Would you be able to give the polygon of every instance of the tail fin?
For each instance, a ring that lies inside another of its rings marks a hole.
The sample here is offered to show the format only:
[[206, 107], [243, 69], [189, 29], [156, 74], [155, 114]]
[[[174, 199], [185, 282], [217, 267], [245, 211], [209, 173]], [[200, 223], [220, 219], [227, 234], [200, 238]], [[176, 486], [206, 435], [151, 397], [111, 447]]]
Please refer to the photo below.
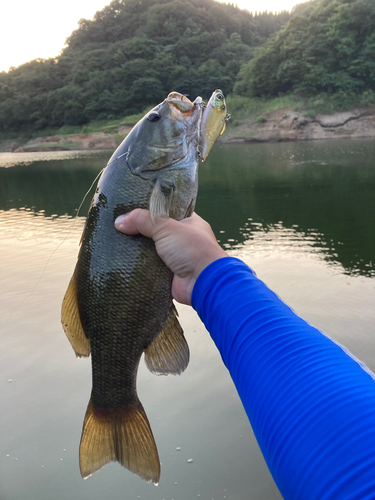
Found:
[[103, 410], [95, 408], [90, 398], [84, 421], [80, 447], [80, 465], [81, 475], [85, 479], [111, 461], [116, 461], [131, 471], [147, 481], [158, 483], [160, 475], [160, 462], [154, 438], [145, 412], [140, 402], [137, 406], [113, 410]]

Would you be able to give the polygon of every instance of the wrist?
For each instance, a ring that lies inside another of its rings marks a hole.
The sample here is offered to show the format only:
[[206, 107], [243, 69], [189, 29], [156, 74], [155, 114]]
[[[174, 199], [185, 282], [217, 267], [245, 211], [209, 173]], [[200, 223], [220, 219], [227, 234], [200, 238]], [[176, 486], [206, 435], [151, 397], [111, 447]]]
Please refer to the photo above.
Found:
[[193, 275], [194, 283], [198, 277], [204, 269], [212, 263], [217, 260], [229, 256], [219, 245], [213, 245], [212, 247], [203, 250], [201, 257], [198, 262], [194, 270]]

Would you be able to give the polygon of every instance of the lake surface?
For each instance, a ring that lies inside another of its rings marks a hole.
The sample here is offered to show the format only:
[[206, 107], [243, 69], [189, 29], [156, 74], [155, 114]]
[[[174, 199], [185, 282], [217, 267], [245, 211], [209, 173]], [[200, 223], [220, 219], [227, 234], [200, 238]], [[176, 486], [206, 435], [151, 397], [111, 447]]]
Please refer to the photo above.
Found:
[[[61, 302], [76, 261], [78, 244], [91, 196], [86, 201], [79, 216], [75, 218], [80, 201], [113, 152], [60, 152], [56, 153], [0, 154], [0, 312], [1, 316], [0, 385], [0, 500], [130, 499], [157, 500], [220, 500], [273, 500], [281, 497], [268, 471], [232, 382], [211, 339], [194, 311], [187, 306], [179, 306], [180, 317], [191, 351], [191, 364], [180, 377], [157, 377], [149, 373], [141, 361], [138, 379], [139, 395], [147, 413], [158, 445], [162, 468], [159, 486], [146, 483], [117, 464], [110, 464], [85, 481], [80, 478], [78, 452], [82, 424], [91, 388], [90, 360], [77, 360], [60, 325]], [[256, 271], [258, 276], [299, 314], [348, 348], [375, 371], [375, 140], [345, 141], [216, 146], [207, 162], [200, 166], [200, 187], [196, 211], [210, 222], [222, 246], [232, 255], [240, 257]]]

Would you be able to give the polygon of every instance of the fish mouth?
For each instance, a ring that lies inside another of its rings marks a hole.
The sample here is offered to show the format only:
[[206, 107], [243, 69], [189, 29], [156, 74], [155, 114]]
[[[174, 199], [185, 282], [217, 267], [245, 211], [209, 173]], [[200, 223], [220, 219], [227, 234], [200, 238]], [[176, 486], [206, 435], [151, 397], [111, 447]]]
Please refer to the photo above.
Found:
[[201, 97], [197, 97], [193, 102], [185, 95], [175, 91], [173, 91], [168, 95], [166, 100], [170, 109], [171, 116], [179, 120], [183, 120], [188, 121], [191, 116], [195, 114], [197, 110], [201, 110], [203, 106], [203, 101]]

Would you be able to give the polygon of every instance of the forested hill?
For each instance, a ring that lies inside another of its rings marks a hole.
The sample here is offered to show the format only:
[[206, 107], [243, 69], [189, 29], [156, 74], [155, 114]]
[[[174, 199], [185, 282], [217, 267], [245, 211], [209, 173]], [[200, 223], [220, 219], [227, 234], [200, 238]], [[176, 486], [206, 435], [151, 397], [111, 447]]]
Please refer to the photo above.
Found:
[[237, 93], [250, 96], [276, 96], [280, 93], [297, 93], [301, 95], [334, 95], [337, 102], [350, 99], [364, 102], [374, 100], [375, 92], [375, 0], [313, 0], [294, 10], [294, 17], [277, 34], [268, 40], [253, 59], [242, 68], [235, 89]]
[[132, 114], [143, 110], [146, 105], [159, 102], [172, 90], [177, 90], [194, 98], [199, 95], [207, 99], [214, 89], [219, 87], [227, 94], [232, 92], [240, 67], [252, 59], [257, 48], [287, 23], [291, 17], [290, 12], [253, 14], [241, 10], [233, 5], [221, 4], [212, 0], [113, 0], [110, 5], [97, 13], [92, 21], [82, 19], [79, 23], [79, 27], [67, 40], [67, 45], [57, 59], [35, 60], [0, 74], [0, 132], [39, 130], [46, 127], [57, 128], [63, 125], [80, 125], [95, 119], [105, 119]]

